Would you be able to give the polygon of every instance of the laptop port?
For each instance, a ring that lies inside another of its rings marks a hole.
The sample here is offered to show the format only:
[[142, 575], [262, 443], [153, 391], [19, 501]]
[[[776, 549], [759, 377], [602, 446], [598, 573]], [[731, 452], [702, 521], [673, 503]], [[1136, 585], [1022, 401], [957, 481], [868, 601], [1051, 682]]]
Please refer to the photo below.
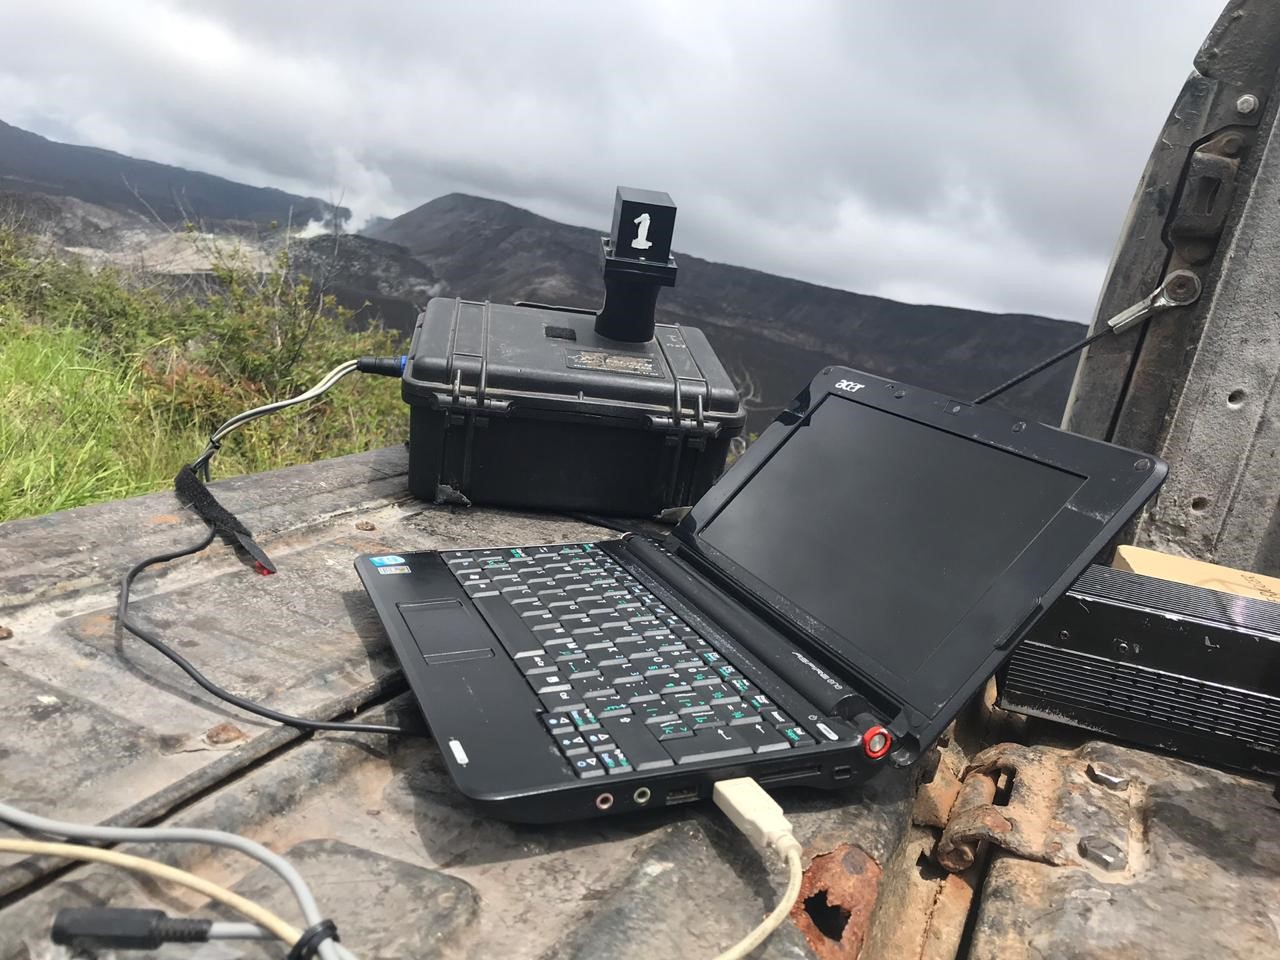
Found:
[[633, 795], [633, 798], [636, 803], [642, 805], [647, 803], [651, 797], [651, 792], [649, 788], [645, 787], [641, 787], [636, 789]]
[[845, 765], [837, 766], [833, 769], [833, 780], [840, 781], [851, 779], [852, 775], [852, 770], [850, 766]]
[[820, 776], [822, 771], [819, 766], [810, 766], [756, 777], [757, 782], [762, 786], [780, 784]]
[[605, 792], [598, 795], [595, 801], [595, 805], [599, 810], [604, 811], [610, 809], [614, 802], [613, 794]]
[[699, 798], [699, 791], [697, 787], [667, 791], [665, 804], [670, 805], [695, 801]]

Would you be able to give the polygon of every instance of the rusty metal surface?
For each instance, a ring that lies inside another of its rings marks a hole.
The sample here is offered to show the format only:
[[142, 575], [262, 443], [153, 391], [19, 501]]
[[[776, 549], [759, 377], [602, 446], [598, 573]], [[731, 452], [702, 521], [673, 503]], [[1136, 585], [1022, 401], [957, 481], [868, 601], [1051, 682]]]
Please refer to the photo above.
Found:
[[[771, 908], [783, 886], [781, 863], [764, 861], [710, 806], [689, 805], [638, 817], [550, 827], [519, 827], [479, 817], [455, 792], [428, 736], [304, 736], [218, 705], [140, 641], [117, 637], [112, 617], [119, 574], [140, 557], [194, 541], [203, 528], [167, 493], [0, 525], [0, 796], [39, 813], [92, 822], [189, 824], [235, 830], [291, 855], [361, 957], [708, 957], [743, 934]], [[221, 546], [141, 581], [137, 617], [159, 628], [217, 681], [280, 709], [320, 717], [383, 717], [418, 728], [421, 722], [351, 565], [360, 551], [590, 539], [608, 534], [563, 518], [427, 505], [406, 496], [406, 452], [397, 448], [215, 484], [216, 494], [252, 528], [281, 570], [276, 577], [259, 577]], [[207, 912], [196, 900], [100, 867], [6, 858], [0, 868], [0, 960], [50, 958], [46, 930], [56, 906], [101, 902]], [[911, 802], [911, 776], [893, 772], [856, 791], [834, 794], [794, 790], [778, 793], [810, 858], [850, 845], [865, 853], [867, 872], [889, 860], [906, 828]], [[279, 886], [234, 855], [193, 848], [166, 848], [152, 853], [293, 913]], [[222, 958], [279, 956], [263, 946], [211, 944], [199, 949], [168, 947], [159, 956]], [[758, 954], [762, 957], [810, 957], [805, 936], [788, 923]]]
[[805, 872], [798, 900], [792, 911], [792, 918], [819, 960], [856, 960], [860, 952], [877, 898], [882, 871], [880, 865], [858, 846], [846, 843], [829, 852], [814, 856]]
[[[1268, 960], [1280, 957], [1280, 807], [1268, 783], [1113, 744], [1093, 741], [1064, 754], [1067, 772], [1054, 812], [1058, 836], [1075, 838], [1076, 845], [1060, 865], [1038, 862], [996, 849], [981, 895], [978, 915], [968, 956], [973, 960], [1039, 960], [1046, 957], [1087, 960], [1235, 957]], [[1093, 845], [1119, 852], [1119, 862], [1109, 865], [1085, 853]], [[1075, 771], [1102, 764], [1101, 781], [1076, 779]], [[1127, 784], [1109, 784], [1117, 773]]]

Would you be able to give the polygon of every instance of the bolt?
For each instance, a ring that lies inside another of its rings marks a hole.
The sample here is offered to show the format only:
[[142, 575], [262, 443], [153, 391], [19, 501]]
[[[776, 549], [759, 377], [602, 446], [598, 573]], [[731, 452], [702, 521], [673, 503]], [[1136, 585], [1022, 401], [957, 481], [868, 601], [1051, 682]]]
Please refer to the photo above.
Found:
[[1252, 94], [1244, 94], [1237, 99], [1236, 104], [1236, 109], [1239, 114], [1243, 115], [1247, 115], [1251, 114], [1257, 110], [1259, 105], [1258, 97]]
[[1108, 840], [1097, 836], [1089, 836], [1081, 839], [1078, 843], [1078, 852], [1087, 860], [1109, 872], [1118, 872], [1127, 868], [1127, 857], [1120, 847]]
[[1070, 640], [1070, 635], [1069, 631], [1064, 629], [1060, 631], [1059, 636], [1059, 641], [1066, 642]]
[[1236, 156], [1243, 147], [1243, 138], [1238, 135], [1231, 135], [1224, 138], [1221, 144], [1221, 150], [1224, 155], [1230, 157]]
[[1012, 427], [1012, 431], [1016, 433], [1022, 432], [1027, 426], [1026, 422], [1022, 421], [1017, 421]]
[[1087, 775], [1095, 782], [1114, 790], [1121, 791], [1126, 790], [1130, 783], [1129, 778], [1110, 765], [1097, 762], [1089, 762], [1086, 768]]
[[1177, 304], [1185, 304], [1193, 302], [1199, 297], [1201, 290], [1200, 278], [1194, 273], [1187, 270], [1177, 270], [1170, 274], [1164, 285], [1164, 295]]

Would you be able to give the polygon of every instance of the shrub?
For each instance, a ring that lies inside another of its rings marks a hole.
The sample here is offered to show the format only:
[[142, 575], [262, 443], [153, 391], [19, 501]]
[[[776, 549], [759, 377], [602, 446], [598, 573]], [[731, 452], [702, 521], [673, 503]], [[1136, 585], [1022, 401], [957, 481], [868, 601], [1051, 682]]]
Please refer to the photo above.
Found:
[[[184, 292], [168, 282], [59, 257], [13, 231], [0, 229], [0, 520], [165, 488], [181, 465], [194, 459], [215, 427], [239, 411], [303, 391], [334, 366], [357, 355], [395, 353], [395, 336], [380, 329], [351, 330], [351, 314], [303, 281], [290, 279], [286, 254], [265, 274], [232, 257], [219, 258], [212, 273]], [[255, 471], [368, 449], [403, 439], [404, 411], [395, 384], [385, 379], [350, 377], [320, 402], [260, 420], [229, 437], [213, 466], [217, 475]]]

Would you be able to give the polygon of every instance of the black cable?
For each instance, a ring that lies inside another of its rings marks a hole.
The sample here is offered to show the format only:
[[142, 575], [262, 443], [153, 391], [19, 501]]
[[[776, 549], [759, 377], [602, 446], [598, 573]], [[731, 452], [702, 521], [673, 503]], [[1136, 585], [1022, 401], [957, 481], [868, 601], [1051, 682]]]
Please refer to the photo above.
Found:
[[204, 690], [224, 701], [245, 711], [288, 726], [307, 731], [338, 731], [367, 733], [400, 734], [408, 732], [402, 728], [389, 725], [334, 721], [316, 721], [283, 713], [242, 698], [226, 690], [209, 680], [200, 670], [148, 629], [131, 620], [128, 613], [131, 586], [138, 575], [151, 566], [198, 553], [210, 546], [217, 535], [217, 530], [212, 530], [195, 545], [144, 559], [131, 568], [122, 578], [117, 618], [122, 626], [173, 662]]
[[1068, 347], [977, 398], [972, 402], [976, 405], [982, 404], [1016, 386], [1069, 356], [1086, 348], [1096, 341], [1112, 333], [1111, 327], [1104, 325], [1099, 331]]

